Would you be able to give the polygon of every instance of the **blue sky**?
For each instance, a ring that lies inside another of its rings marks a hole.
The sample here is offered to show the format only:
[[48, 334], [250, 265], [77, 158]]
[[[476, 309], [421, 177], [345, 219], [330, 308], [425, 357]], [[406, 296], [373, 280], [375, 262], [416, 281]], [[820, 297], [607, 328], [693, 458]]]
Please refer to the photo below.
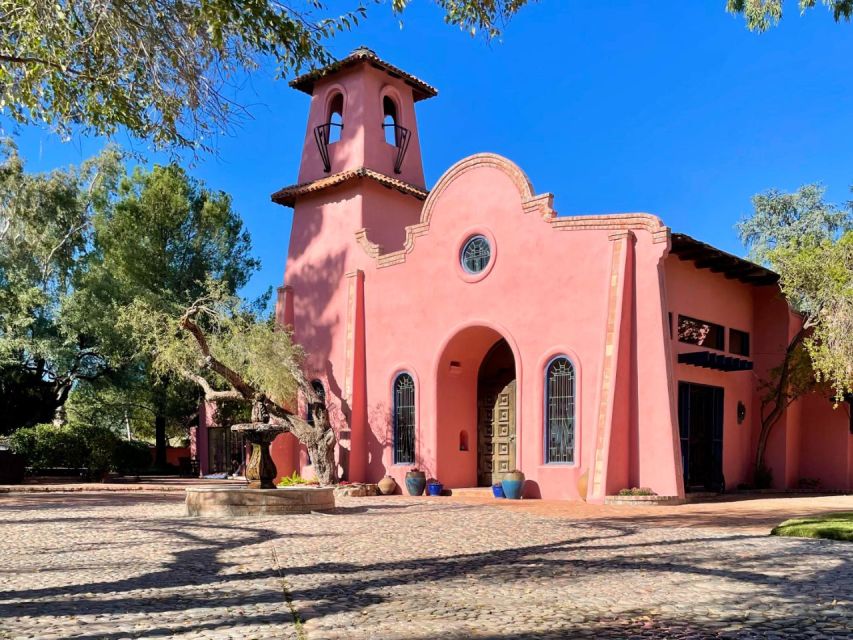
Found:
[[[428, 186], [459, 158], [487, 150], [507, 156], [526, 170], [538, 192], [551, 191], [560, 215], [637, 211], [656, 213], [672, 228], [741, 255], [743, 251], [732, 227], [750, 208], [750, 195], [771, 187], [792, 190], [805, 182], [822, 181], [833, 201], [848, 201], [853, 178], [853, 24], [835, 24], [822, 6], [800, 18], [795, 2], [787, 2], [788, 15], [777, 29], [765, 34], [748, 33], [741, 19], [724, 12], [725, 0], [577, 2], [546, 0], [527, 8], [508, 26], [500, 42], [488, 43], [444, 24], [440, 10], [426, 0], [414, 0], [400, 26], [387, 5], [369, 5], [369, 17], [356, 31], [334, 38], [328, 46], [339, 57], [361, 44], [439, 88], [439, 97], [418, 104], [419, 127]], [[230, 193], [248, 228], [263, 266], [244, 292], [252, 296], [282, 281], [292, 210], [271, 204], [269, 193], [295, 181], [309, 98], [267, 72], [257, 72], [238, 97], [251, 108], [254, 119], [243, 124], [233, 137], [219, 140], [219, 157], [202, 158], [191, 171], [210, 186]], [[77, 140], [64, 144], [42, 129], [26, 128], [13, 133], [31, 170], [45, 170], [83, 160], [104, 145], [102, 140]]]

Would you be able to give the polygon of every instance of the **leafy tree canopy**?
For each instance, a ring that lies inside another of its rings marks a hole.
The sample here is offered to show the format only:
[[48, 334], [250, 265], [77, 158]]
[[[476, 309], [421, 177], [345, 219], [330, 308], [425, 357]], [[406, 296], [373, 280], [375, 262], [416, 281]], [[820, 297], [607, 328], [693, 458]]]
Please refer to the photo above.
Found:
[[117, 320], [121, 309], [140, 298], [155, 309], [190, 303], [203, 293], [209, 277], [231, 295], [244, 285], [259, 263], [251, 256], [250, 239], [226, 194], [209, 190], [175, 165], [138, 168], [127, 175], [122, 154], [113, 147], [79, 167], [43, 174], [28, 174], [12, 143], [5, 143], [0, 169], [0, 414], [3, 431], [60, 417], [70, 394], [76, 394], [69, 407], [75, 417], [101, 421], [108, 418], [123, 432], [129, 420], [135, 433], [146, 436], [153, 418], [162, 444], [167, 434], [185, 427], [195, 410], [198, 392], [192, 384], [162, 378], [153, 371], [149, 360], [137, 358], [133, 337]]
[[802, 340], [810, 358], [810, 364], [819, 381], [829, 384], [839, 398], [853, 390], [853, 201], [842, 207], [825, 201], [825, 189], [819, 185], [806, 185], [793, 194], [770, 191], [753, 197], [754, 214], [737, 225], [739, 232], [753, 259], [767, 265], [780, 274], [780, 286], [791, 304], [803, 317], [804, 332]]
[[[63, 404], [75, 381], [100, 376], [109, 366], [97, 337], [110, 327], [106, 319], [92, 308], [82, 315], [74, 297], [87, 269], [86, 256], [90, 250], [92, 238], [91, 219], [109, 205], [122, 169], [120, 154], [112, 148], [79, 167], [43, 174], [27, 174], [13, 144], [4, 140], [0, 168], [0, 366], [3, 370], [4, 404], [10, 412], [4, 414], [10, 422], [26, 410], [28, 398], [38, 401], [38, 405], [50, 419], [54, 410]], [[40, 419], [35, 411], [32, 420]]]
[[[783, 16], [783, 10], [784, 0], [727, 0], [726, 9], [731, 13], [743, 15], [750, 30], [763, 32], [778, 24]], [[821, 3], [831, 11], [836, 22], [843, 20], [849, 21], [853, 12], [853, 0], [821, 0]], [[813, 8], [818, 4], [818, 0], [798, 0], [797, 4], [801, 13]]]
[[[263, 318], [260, 306], [248, 306], [225, 290], [219, 282], [208, 280], [206, 293], [189, 305], [153, 305], [141, 297], [122, 310], [121, 320], [138, 339], [141, 352], [150, 355], [155, 370], [162, 376], [179, 376], [194, 383], [203, 390], [206, 399], [218, 403], [228, 402], [251, 407], [252, 422], [274, 423], [293, 433], [308, 449], [319, 479], [324, 483], [335, 482], [337, 477], [334, 455], [335, 434], [329, 423], [326, 409], [305, 377], [303, 370], [304, 351], [292, 342], [290, 334], [276, 327], [272, 317]], [[295, 414], [300, 392], [310, 405], [313, 419], [310, 423]]]
[[[215, 138], [247, 113], [235, 99], [236, 89], [243, 77], [267, 60], [275, 61], [281, 76], [332, 60], [324, 44], [335, 34], [355, 27], [367, 14], [362, 3], [340, 13], [319, 0], [306, 0], [290, 3], [270, 0], [154, 0], [148, 3], [86, 0], [0, 0], [0, 109], [18, 123], [43, 123], [68, 136], [76, 124], [86, 134], [112, 135], [120, 126], [158, 148], [210, 150]], [[446, 22], [491, 36], [528, 0], [434, 0], [444, 9]], [[391, 0], [392, 9], [398, 13], [406, 8], [410, 0]]]

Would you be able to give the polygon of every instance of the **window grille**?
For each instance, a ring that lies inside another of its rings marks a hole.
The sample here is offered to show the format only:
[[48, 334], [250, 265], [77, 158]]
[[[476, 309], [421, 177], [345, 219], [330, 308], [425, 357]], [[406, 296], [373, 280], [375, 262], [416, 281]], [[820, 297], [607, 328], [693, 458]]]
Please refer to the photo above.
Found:
[[546, 373], [546, 463], [574, 463], [575, 409], [575, 378], [574, 367], [567, 357], [556, 357], [548, 366]]
[[477, 235], [470, 238], [463, 247], [461, 254], [461, 263], [466, 272], [473, 274], [481, 273], [489, 263], [491, 254], [491, 248], [487, 239], [481, 235]]
[[413, 463], [415, 459], [415, 388], [412, 376], [407, 373], [402, 373], [395, 378], [393, 391], [394, 395], [393, 431], [394, 463], [399, 464]]

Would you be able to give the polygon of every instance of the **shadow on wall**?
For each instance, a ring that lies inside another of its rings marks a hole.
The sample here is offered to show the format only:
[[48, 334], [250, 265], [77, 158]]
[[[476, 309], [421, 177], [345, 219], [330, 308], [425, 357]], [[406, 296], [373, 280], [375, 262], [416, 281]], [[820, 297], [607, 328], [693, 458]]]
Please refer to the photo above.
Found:
[[390, 452], [393, 457], [392, 447], [393, 447], [391, 407], [386, 402], [375, 403], [368, 411], [367, 450], [368, 463], [367, 468], [367, 477], [373, 479], [379, 479], [388, 473], [388, 465], [393, 464], [393, 459], [386, 460], [382, 459], [386, 451]]

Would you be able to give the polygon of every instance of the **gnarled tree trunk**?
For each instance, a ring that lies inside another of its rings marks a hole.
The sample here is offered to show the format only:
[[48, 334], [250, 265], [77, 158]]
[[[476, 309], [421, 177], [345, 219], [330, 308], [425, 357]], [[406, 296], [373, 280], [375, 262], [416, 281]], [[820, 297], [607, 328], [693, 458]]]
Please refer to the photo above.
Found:
[[[754, 473], [757, 479], [766, 472], [764, 458], [769, 437], [773, 428], [778, 422], [787, 408], [796, 397], [789, 392], [789, 387], [792, 364], [792, 359], [796, 350], [803, 341], [806, 329], [801, 329], [792, 339], [788, 346], [772, 393], [762, 402], [761, 413], [761, 427], [756, 452]], [[765, 410], [769, 406], [769, 412], [765, 414]]]

